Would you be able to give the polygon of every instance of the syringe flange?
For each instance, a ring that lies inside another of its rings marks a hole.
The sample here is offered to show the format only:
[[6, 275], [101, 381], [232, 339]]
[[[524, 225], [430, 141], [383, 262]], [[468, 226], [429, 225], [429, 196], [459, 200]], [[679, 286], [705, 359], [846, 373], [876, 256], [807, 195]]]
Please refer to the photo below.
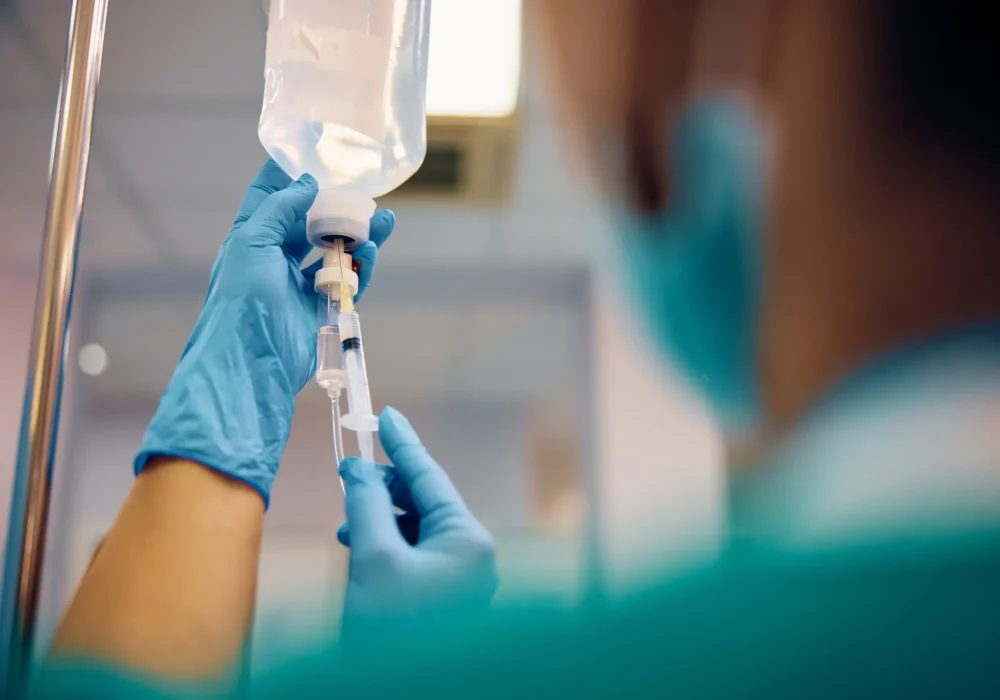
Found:
[[372, 414], [360, 414], [351, 413], [342, 417], [341, 422], [343, 427], [354, 432], [362, 432], [373, 433], [378, 432], [379, 416]]

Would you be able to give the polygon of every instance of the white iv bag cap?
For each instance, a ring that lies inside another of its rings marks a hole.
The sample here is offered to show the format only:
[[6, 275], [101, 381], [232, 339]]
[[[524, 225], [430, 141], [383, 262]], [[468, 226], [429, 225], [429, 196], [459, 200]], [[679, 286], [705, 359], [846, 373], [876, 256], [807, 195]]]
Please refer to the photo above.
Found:
[[369, 239], [370, 221], [376, 207], [375, 200], [356, 191], [337, 189], [320, 189], [307, 218], [307, 237], [314, 246], [328, 249], [335, 238], [345, 239], [345, 251], [350, 252]]

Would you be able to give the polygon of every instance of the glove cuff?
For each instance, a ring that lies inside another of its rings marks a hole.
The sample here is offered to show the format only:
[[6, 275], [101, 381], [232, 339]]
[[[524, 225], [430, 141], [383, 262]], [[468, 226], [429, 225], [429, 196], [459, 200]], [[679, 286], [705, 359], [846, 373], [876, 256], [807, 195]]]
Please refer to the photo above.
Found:
[[288, 439], [294, 412], [294, 392], [276, 353], [252, 353], [241, 336], [261, 330], [247, 327], [238, 309], [201, 319], [148, 428], [134, 463], [136, 476], [156, 457], [171, 457], [191, 460], [247, 484], [259, 492], [267, 505], [280, 460]]

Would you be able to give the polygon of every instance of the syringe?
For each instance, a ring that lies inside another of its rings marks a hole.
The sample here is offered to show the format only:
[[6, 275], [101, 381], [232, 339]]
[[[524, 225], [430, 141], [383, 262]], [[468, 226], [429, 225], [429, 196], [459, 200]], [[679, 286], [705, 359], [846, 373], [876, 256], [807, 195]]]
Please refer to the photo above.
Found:
[[346, 384], [346, 373], [343, 367], [341, 344], [339, 332], [340, 298], [345, 291], [341, 283], [346, 286], [346, 299], [351, 300], [351, 296], [356, 289], [357, 279], [352, 267], [345, 267], [344, 258], [349, 256], [344, 249], [344, 240], [337, 240], [325, 255], [325, 266], [317, 274], [316, 289], [319, 293], [318, 306], [317, 360], [315, 378], [318, 385], [326, 391], [331, 403], [333, 441], [335, 464], [339, 464], [345, 457], [341, 425], [340, 396]]
[[339, 331], [343, 356], [349, 412], [341, 421], [343, 427], [356, 432], [361, 458], [374, 463], [374, 434], [378, 429], [378, 417], [373, 414], [361, 338], [360, 321], [345, 282], [341, 282], [340, 298]]
[[315, 378], [318, 385], [326, 391], [331, 403], [333, 430], [333, 442], [335, 459], [338, 465], [344, 458], [341, 428], [340, 401], [341, 393], [346, 383], [346, 374], [341, 365], [341, 353], [339, 333], [337, 327], [332, 325], [322, 325], [319, 330], [317, 337], [317, 367]]

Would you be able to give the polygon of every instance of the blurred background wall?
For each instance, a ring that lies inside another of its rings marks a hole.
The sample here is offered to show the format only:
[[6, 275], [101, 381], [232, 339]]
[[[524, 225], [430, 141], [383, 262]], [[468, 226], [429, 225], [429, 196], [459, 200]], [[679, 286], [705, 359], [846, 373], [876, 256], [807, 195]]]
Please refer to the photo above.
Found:
[[[600, 248], [611, 244], [598, 199], [571, 175], [559, 153], [558, 133], [529, 41], [521, 55], [515, 162], [509, 195], [494, 203], [415, 201], [393, 204], [399, 224], [380, 258], [377, 278], [362, 307], [374, 404], [391, 404], [405, 412], [499, 542], [504, 596], [528, 592], [566, 602], [597, 591], [612, 592], [713, 543], [722, 529], [723, 480], [715, 436], [699, 407], [654, 360], [632, 332], [614, 281], [598, 265]], [[111, 3], [88, 187], [69, 363], [72, 389], [64, 408], [45, 576], [43, 643], [132, 481], [131, 460], [199, 310], [215, 250], [226, 234], [245, 188], [266, 156], [255, 137], [262, 89], [265, 18], [256, 0], [118, 0]], [[0, 498], [7, 502], [15, 451], [45, 201], [52, 120], [69, 16], [69, 0], [0, 0], [0, 368]], [[269, 642], [310, 625], [321, 635], [335, 626], [300, 612], [319, 606], [336, 618], [347, 559], [333, 535], [343, 516], [340, 488], [331, 458], [329, 408], [319, 388], [304, 389], [267, 521], [256, 651], [265, 658]], [[434, 13], [454, 13], [462, 0], [435, 0]], [[479, 5], [516, 5], [515, 0], [477, 0]], [[488, 89], [481, 82], [454, 89]]]

